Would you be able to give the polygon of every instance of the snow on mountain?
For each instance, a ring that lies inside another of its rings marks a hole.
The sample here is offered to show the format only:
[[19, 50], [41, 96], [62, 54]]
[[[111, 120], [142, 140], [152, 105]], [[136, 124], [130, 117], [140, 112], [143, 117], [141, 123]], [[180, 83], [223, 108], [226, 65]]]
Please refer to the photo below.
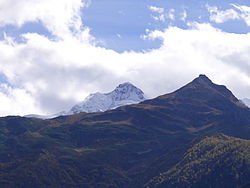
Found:
[[31, 114], [23, 116], [27, 118], [31, 118], [44, 119], [49, 119], [55, 117], [52, 115], [42, 115], [34, 114]]
[[121, 84], [115, 88], [116, 89], [109, 93], [97, 93], [91, 94], [82, 102], [74, 106], [67, 112], [63, 111], [56, 114], [44, 116], [42, 115], [34, 115], [36, 114], [27, 115], [24, 117], [32, 118], [45, 119], [49, 119], [64, 115], [69, 115], [76, 114], [81, 112], [85, 112], [89, 113], [94, 112], [102, 112], [120, 107], [121, 106], [132, 104], [136, 104], [141, 102], [145, 100], [144, 94], [143, 91], [138, 88], [132, 84], [128, 82], [124, 82], [126, 83]]
[[243, 98], [245, 99], [241, 99], [241, 100], [244, 104], [250, 108], [250, 99], [248, 98]]
[[50, 115], [42, 115], [32, 114], [26, 115], [23, 117], [30, 118], [45, 119], [51, 119], [59, 116], [68, 115], [68, 113], [64, 111], [54, 114]]
[[117, 87], [116, 87], [114, 91], [105, 94], [99, 93], [92, 94], [87, 97], [83, 102], [74, 106], [68, 113], [69, 114], [73, 114], [83, 112], [103, 112], [109, 110], [114, 109], [118, 107], [131, 104], [135, 104], [141, 102], [145, 100], [144, 94], [141, 90], [130, 83], [126, 81], [126, 83], [121, 84]]

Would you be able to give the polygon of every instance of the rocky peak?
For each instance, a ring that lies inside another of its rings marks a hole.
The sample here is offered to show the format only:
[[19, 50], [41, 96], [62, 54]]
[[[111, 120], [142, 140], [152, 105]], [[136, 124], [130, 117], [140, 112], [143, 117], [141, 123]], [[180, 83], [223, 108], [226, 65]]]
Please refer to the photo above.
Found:
[[83, 112], [103, 112], [109, 110], [114, 109], [121, 106], [132, 104], [135, 104], [144, 101], [145, 99], [143, 91], [138, 88], [132, 84], [128, 82], [125, 82], [125, 83], [118, 85], [112, 92], [108, 93], [97, 93], [89, 95], [82, 103], [76, 105], [70, 110], [68, 114], [73, 114]]
[[138, 88], [129, 82], [124, 82], [126, 83], [121, 84], [115, 88], [115, 90], [110, 93], [106, 94], [109, 95], [111, 95], [114, 100], [116, 101], [125, 100], [129, 100], [140, 101], [145, 100], [144, 94], [143, 91]]

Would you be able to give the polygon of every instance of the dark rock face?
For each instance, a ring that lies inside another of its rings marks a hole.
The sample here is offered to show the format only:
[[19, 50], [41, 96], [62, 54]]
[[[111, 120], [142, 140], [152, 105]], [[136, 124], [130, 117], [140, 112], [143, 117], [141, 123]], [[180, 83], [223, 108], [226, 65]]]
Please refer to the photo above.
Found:
[[[242, 139], [250, 139], [250, 110], [244, 105], [224, 86], [216, 85], [204, 75], [201, 75], [190, 83], [174, 92], [138, 104], [126, 106], [102, 113], [82, 113], [70, 116], [64, 116], [49, 120], [39, 120], [16, 117], [0, 118], [0, 187], [7, 187], [120, 187], [173, 187], [196, 187], [202, 185], [202, 187], [214, 187], [206, 179], [211, 180], [216, 176], [216, 182], [220, 182], [221, 187], [228, 185], [227, 181], [230, 173], [234, 178], [229, 184], [235, 187], [248, 185], [250, 155], [248, 155], [249, 141]], [[238, 163], [227, 172], [223, 169], [228, 167], [235, 159]], [[246, 156], [242, 159], [240, 151], [246, 149]], [[216, 153], [216, 157], [205, 157], [212, 153]], [[188, 176], [190, 171], [197, 176]], [[219, 133], [224, 136], [219, 137], [213, 136]], [[198, 170], [203, 167], [206, 172]], [[218, 149], [217, 144], [223, 146]], [[226, 159], [230, 163], [223, 163]], [[239, 174], [241, 178], [236, 180]]]

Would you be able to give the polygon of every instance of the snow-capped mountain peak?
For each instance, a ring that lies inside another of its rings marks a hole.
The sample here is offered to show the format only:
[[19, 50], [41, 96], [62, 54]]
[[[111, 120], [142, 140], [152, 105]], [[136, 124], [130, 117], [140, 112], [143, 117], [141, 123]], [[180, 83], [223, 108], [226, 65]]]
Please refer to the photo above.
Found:
[[89, 113], [92, 112], [102, 112], [120, 107], [121, 106], [132, 104], [136, 104], [141, 102], [145, 100], [144, 94], [143, 91], [138, 88], [132, 84], [128, 82], [125, 82], [125, 83], [118, 85], [112, 92], [108, 93], [102, 93], [96, 92], [98, 93], [91, 94], [84, 99], [84, 101], [74, 106], [68, 111], [59, 112], [59, 113], [47, 116], [35, 115], [34, 114], [25, 116], [31, 118], [48, 119], [60, 116], [67, 115], [78, 114], [76, 113], [85, 112]]
[[74, 106], [69, 112], [69, 114], [73, 114], [83, 112], [103, 112], [109, 110], [114, 109], [118, 107], [130, 104], [135, 104], [141, 102], [145, 100], [144, 93], [138, 88], [132, 84], [128, 82], [125, 82], [125, 83], [118, 85], [112, 92], [103, 94], [101, 93], [97, 93], [89, 95], [83, 102]]
[[113, 100], [115, 101], [130, 100], [141, 102], [143, 100], [145, 100], [144, 94], [140, 89], [136, 87], [132, 84], [128, 82], [124, 82], [126, 83], [121, 84], [115, 88], [115, 90], [108, 94], [106, 95], [111, 95]]

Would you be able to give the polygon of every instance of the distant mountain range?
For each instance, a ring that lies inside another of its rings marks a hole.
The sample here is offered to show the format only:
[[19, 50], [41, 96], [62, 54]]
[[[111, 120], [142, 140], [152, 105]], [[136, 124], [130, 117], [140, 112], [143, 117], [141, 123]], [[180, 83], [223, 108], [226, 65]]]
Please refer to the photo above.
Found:
[[97, 93], [91, 94], [82, 102], [74, 106], [68, 111], [63, 111], [56, 114], [46, 116], [33, 114], [27, 115], [25, 117], [31, 118], [48, 119], [53, 118], [64, 115], [70, 115], [79, 113], [84, 112], [90, 113], [97, 112], [102, 112], [120, 107], [121, 106], [132, 104], [136, 104], [141, 102], [145, 100], [145, 97], [143, 91], [132, 84], [128, 82], [124, 82], [126, 83], [121, 84], [115, 88], [112, 92], [103, 94], [104, 93]]
[[232, 92], [222, 85], [214, 84], [206, 75], [200, 75], [191, 82], [176, 91], [137, 104], [127, 105], [103, 112], [89, 113], [84, 112], [45, 120], [11, 116], [0, 118], [0, 187], [73, 187], [96, 188], [200, 188], [232, 188], [239, 187], [246, 188], [250, 186], [250, 109], [234, 96]]

